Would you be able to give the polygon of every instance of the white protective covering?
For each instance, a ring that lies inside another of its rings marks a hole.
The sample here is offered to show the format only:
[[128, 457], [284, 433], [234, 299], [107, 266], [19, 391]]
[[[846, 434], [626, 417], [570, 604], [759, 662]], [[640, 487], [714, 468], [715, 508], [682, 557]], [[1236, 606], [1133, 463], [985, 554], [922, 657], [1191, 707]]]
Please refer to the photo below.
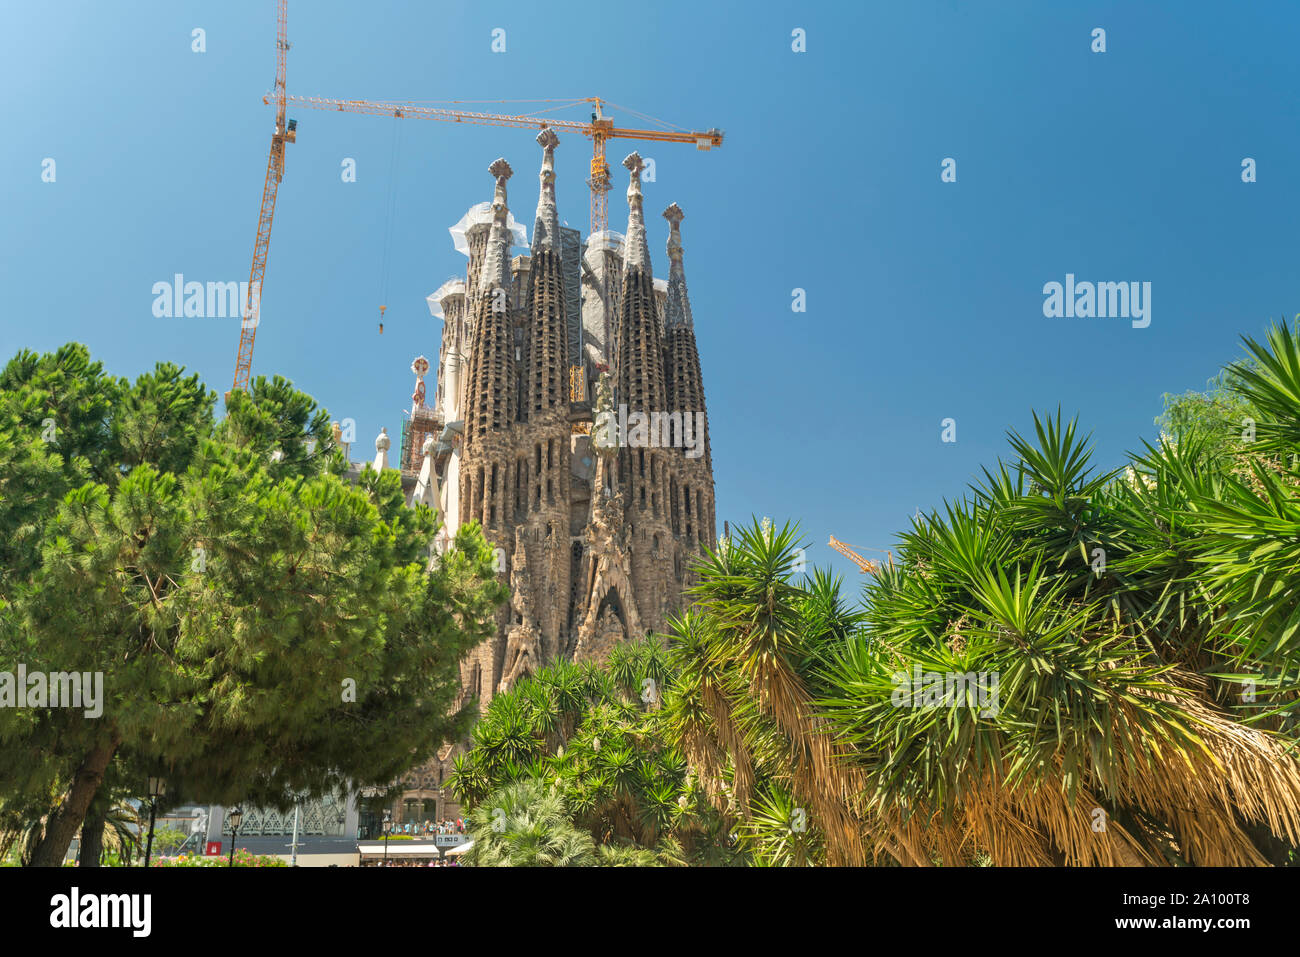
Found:
[[587, 253], [602, 250], [611, 250], [621, 256], [625, 243], [625, 235], [613, 230], [603, 230], [591, 234], [587, 241]]
[[426, 298], [431, 315], [435, 318], [445, 320], [445, 315], [441, 304], [443, 299], [452, 294], [466, 295], [466, 285], [463, 278], [453, 277], [445, 282], [436, 290]]
[[[471, 227], [481, 224], [491, 224], [493, 217], [491, 202], [483, 202], [471, 207], [461, 219], [449, 229], [456, 250], [468, 257], [470, 252], [466, 234]], [[515, 220], [513, 213], [508, 211], [507, 218], [507, 227], [512, 235], [512, 245], [519, 247], [528, 247], [526, 228]]]

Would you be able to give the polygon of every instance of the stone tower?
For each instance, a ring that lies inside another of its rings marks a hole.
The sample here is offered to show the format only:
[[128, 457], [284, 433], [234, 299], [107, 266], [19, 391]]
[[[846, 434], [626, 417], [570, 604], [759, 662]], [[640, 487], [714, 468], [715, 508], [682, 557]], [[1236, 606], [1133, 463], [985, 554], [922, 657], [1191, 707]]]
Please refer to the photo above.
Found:
[[510, 604], [500, 612], [497, 633], [462, 662], [462, 695], [487, 701], [551, 660], [601, 659], [616, 642], [662, 630], [666, 617], [680, 608], [693, 557], [715, 542], [714, 489], [701, 370], [682, 261], [679, 207], [669, 206], [669, 282], [653, 279], [641, 190], [641, 157], [630, 154], [627, 237], [608, 230], [581, 243], [575, 231], [561, 228], [556, 203], [556, 133], [545, 128], [536, 139], [542, 150], [539, 196], [528, 255], [510, 255], [527, 237], [507, 208], [507, 182], [513, 171], [503, 158], [493, 163], [494, 201], [473, 207], [451, 231], [458, 249], [470, 257], [465, 280], [450, 280], [429, 298], [430, 310], [444, 321], [433, 412], [411, 435], [423, 444], [402, 452], [405, 483], [424, 500], [436, 494], [445, 527], [437, 546], [443, 549], [460, 524], [478, 522], [497, 551], [499, 572], [511, 588]]

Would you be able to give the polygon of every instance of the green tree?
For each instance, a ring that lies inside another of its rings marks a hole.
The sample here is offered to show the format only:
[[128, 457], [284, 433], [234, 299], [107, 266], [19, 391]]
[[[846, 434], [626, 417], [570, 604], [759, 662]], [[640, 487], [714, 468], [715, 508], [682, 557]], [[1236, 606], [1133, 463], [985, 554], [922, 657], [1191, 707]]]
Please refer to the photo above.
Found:
[[468, 828], [475, 844], [465, 855], [466, 863], [472, 866], [557, 867], [593, 866], [596, 861], [595, 846], [590, 833], [573, 826], [558, 790], [536, 781], [525, 780], [511, 784], [492, 795], [471, 813]]
[[689, 773], [685, 759], [667, 738], [662, 705], [674, 682], [663, 642], [643, 638], [616, 646], [602, 665], [554, 662], [495, 698], [473, 731], [471, 750], [459, 756], [450, 786], [460, 801], [479, 807], [500, 789], [522, 781], [535, 781], [557, 788], [573, 823], [591, 833], [600, 854], [600, 866], [682, 863], [713, 864], [736, 861], [725, 818], [705, 800]]
[[59, 794], [30, 859], [39, 866], [59, 863], [115, 760], [165, 774], [175, 795], [220, 803], [246, 800], [286, 807], [300, 791], [315, 796], [346, 786], [385, 783], [469, 729], [474, 705], [455, 710], [459, 658], [492, 631], [492, 614], [506, 592], [493, 571], [492, 553], [475, 525], [461, 528], [451, 551], [429, 567], [437, 517], [426, 507], [406, 508], [397, 474], [364, 472], [358, 485], [348, 484], [323, 411], [283, 379], [257, 379], [249, 393], [232, 393], [225, 421], [213, 424], [214, 394], [165, 363], [131, 385], [107, 378], [78, 345], [49, 356], [19, 355], [0, 375], [0, 428], [16, 440], [0, 448], [0, 527], [17, 559], [0, 580], [0, 661], [25, 663], [29, 671], [72, 671], [103, 674], [102, 715], [64, 708], [0, 709], [0, 745], [27, 758], [0, 769], [0, 793], [7, 806], [22, 807]]
[[869, 580], [859, 620], [846, 613], [824, 577], [796, 578], [797, 539], [792, 530], [745, 529], [700, 566], [694, 609], [673, 625], [674, 691], [667, 697], [671, 734], [713, 801], [734, 808], [758, 863], [1041, 864], [1154, 864], [1249, 865], [1294, 863], [1300, 840], [1300, 763], [1296, 758], [1297, 662], [1300, 645], [1300, 339], [1282, 325], [1225, 371], [1218, 408], [1248, 411], [1255, 434], [1233, 432], [1192, 410], [1124, 470], [1096, 470], [1089, 441], [1059, 415], [1035, 418], [1032, 436], [1009, 433], [1013, 458], [986, 471], [967, 496], [915, 521], [896, 551], [900, 559]]

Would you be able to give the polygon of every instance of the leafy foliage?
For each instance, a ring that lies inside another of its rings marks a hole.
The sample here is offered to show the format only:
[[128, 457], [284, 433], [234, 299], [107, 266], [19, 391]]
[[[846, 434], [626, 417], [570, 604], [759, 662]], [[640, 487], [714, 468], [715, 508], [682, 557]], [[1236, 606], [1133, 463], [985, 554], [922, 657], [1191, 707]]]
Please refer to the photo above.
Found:
[[450, 785], [456, 797], [474, 808], [471, 818], [501, 806], [501, 793], [527, 782], [553, 789], [569, 821], [593, 838], [597, 863], [607, 866], [723, 862], [734, 858], [721, 817], [704, 805], [690, 778], [684, 757], [667, 743], [660, 704], [673, 679], [664, 647], [655, 640], [645, 639], [617, 646], [603, 666], [556, 662], [495, 697], [473, 732], [471, 749], [458, 757]]
[[345, 463], [333, 444], [326, 412], [278, 376], [231, 395], [225, 420], [213, 422], [215, 395], [168, 362], [130, 383], [108, 377], [78, 344], [47, 356], [20, 353], [0, 374], [0, 662], [26, 664], [28, 671], [103, 674], [102, 716], [71, 708], [0, 708], [0, 746], [25, 758], [0, 766], [0, 802], [19, 819], [43, 821], [33, 863], [57, 863], [112, 768], [129, 769], [138, 789], [148, 773], [163, 773], [177, 798], [227, 804], [245, 800], [287, 808], [299, 794], [314, 796], [353, 785], [384, 784], [467, 731], [475, 713], [472, 701], [457, 709], [459, 659], [492, 632], [495, 607], [506, 597], [478, 526], [459, 528], [453, 549], [434, 564], [428, 558], [439, 521], [427, 507], [407, 508], [397, 473], [364, 471], [355, 486], [343, 478]]
[[1295, 862], [1300, 844], [1300, 767], [1295, 750], [1300, 591], [1300, 340], [1283, 325], [1226, 370], [1210, 400], [1173, 401], [1165, 419], [1173, 432], [1135, 455], [1125, 470], [1098, 470], [1076, 422], [1035, 414], [1033, 435], [1008, 434], [1013, 457], [986, 470], [967, 496], [912, 522], [893, 563], [868, 582], [861, 609], [849, 611], [826, 573], [797, 577], [800, 548], [796, 529], [745, 528], [699, 565], [694, 608], [673, 624], [670, 664], [676, 678], [665, 702], [665, 727], [716, 808], [739, 818], [738, 832], [755, 862], [777, 864], [1282, 864]]

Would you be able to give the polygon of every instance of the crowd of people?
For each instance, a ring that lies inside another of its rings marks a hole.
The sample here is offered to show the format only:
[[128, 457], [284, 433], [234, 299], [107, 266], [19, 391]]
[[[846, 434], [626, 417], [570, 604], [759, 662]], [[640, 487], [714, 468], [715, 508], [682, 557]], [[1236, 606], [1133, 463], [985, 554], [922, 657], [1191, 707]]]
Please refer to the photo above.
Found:
[[[409, 821], [392, 824], [391, 835], [409, 835], [414, 838], [428, 838], [437, 835], [457, 834], [462, 835], [466, 834], [466, 824], [463, 818], [438, 821]], [[358, 840], [383, 840], [383, 832], [381, 827], [373, 824], [359, 826], [357, 833]]]
[[419, 836], [426, 836], [452, 834], [466, 834], [465, 825], [463, 818], [453, 820], [413, 822], [395, 825], [392, 833], [401, 833]]

